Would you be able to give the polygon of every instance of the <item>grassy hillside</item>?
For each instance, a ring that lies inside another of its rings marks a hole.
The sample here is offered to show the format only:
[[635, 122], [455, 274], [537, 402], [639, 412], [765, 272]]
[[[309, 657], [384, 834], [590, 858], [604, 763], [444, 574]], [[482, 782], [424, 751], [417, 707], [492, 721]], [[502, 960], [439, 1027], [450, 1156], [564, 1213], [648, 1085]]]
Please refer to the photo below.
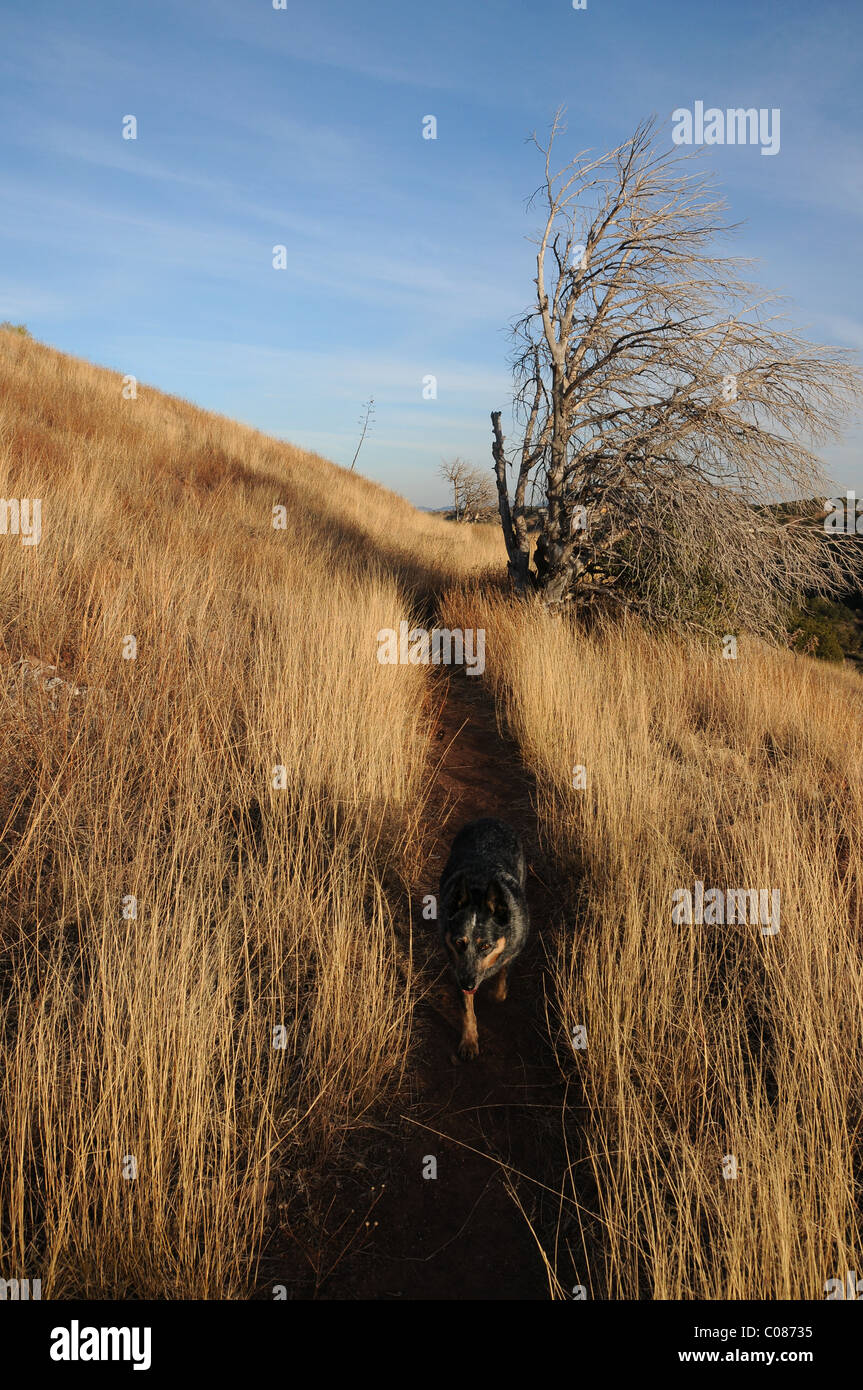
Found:
[[[471, 701], [491, 703], [535, 779], [535, 814], [553, 876], [543, 887], [549, 914], [533, 924], [547, 968], [537, 1007], [549, 1060], [567, 1083], [563, 1114], [543, 1118], [565, 1142], [552, 1225], [518, 1192], [554, 1297], [570, 1297], [574, 1274], [594, 1298], [821, 1297], [825, 1280], [863, 1266], [860, 1221], [863, 993], [859, 875], [863, 818], [863, 682], [856, 672], [742, 640], [736, 661], [714, 648], [649, 635], [634, 624], [584, 635], [574, 624], [501, 598], [502, 542], [493, 526], [455, 526], [330, 463], [147, 388], [124, 401], [119, 377], [0, 331], [0, 473], [4, 498], [43, 498], [40, 544], [0, 535], [0, 1073], [0, 1271], [42, 1275], [43, 1297], [243, 1297], [255, 1291], [271, 1183], [284, 1195], [332, 1166], [389, 1099], [409, 1110], [424, 1073], [410, 1073], [420, 991], [410, 909], [425, 886], [426, 804], [439, 762], [433, 726], [441, 685], [426, 667], [378, 664], [376, 632], [413, 615], [486, 631], [486, 676], [464, 679]], [[673, 924], [671, 894], [695, 884], [780, 890], [782, 926]], [[434, 1238], [445, 1258], [463, 1258], [456, 1238]], [[437, 1076], [450, 1062], [435, 1051], [424, 1063]], [[466, 770], [479, 796], [487, 768]], [[286, 507], [286, 528], [273, 528], [273, 507]]]
[[[537, 779], [537, 809], [543, 834], [560, 874], [560, 913], [544, 930], [549, 976], [549, 1033], [572, 1097], [565, 1119], [572, 1161], [561, 1175], [560, 1221], [545, 1242], [549, 1267], [560, 1274], [570, 1253], [590, 1298], [822, 1298], [826, 1279], [860, 1267], [863, 1063], [855, 1043], [863, 1031], [863, 913], [858, 875], [863, 853], [863, 681], [856, 673], [744, 641], [735, 660], [722, 659], [721, 649], [647, 636], [636, 624], [586, 636], [535, 608], [520, 612], [471, 588], [449, 595], [443, 610], [449, 622], [477, 621], [487, 629], [488, 674], [499, 708]], [[765, 935], [756, 922], [673, 924], [671, 894], [698, 881], [707, 887], [779, 889], [779, 931]], [[595, 1208], [593, 1224], [584, 1212], [586, 1187]], [[722, 1172], [728, 1155], [736, 1160], [735, 1178]], [[559, 1297], [569, 1296], [562, 1273], [554, 1282]], [[574, 1046], [573, 1027], [587, 1030]]]
[[[375, 633], [405, 617], [432, 585], [488, 561], [469, 531], [420, 514], [396, 496], [313, 456], [141, 386], [137, 400], [123, 400], [120, 378], [6, 332], [0, 334], [0, 469], [5, 497], [43, 498], [42, 540], [30, 548], [13, 536], [0, 537], [0, 689], [6, 689], [0, 733], [0, 1073], [0, 1269], [42, 1271], [43, 1295], [231, 1296], [250, 1288], [272, 1166], [301, 1151], [321, 1158], [399, 1075], [410, 1033], [411, 963], [395, 970], [391, 914], [404, 907], [413, 862], [427, 739], [423, 667], [378, 665]], [[48, 691], [12, 674], [23, 657], [52, 663], [71, 684]], [[271, 525], [275, 504], [287, 506], [287, 530]], [[275, 767], [286, 769], [286, 789], [272, 787]], [[284, 1026], [284, 1049], [272, 1046], [276, 1026]]]

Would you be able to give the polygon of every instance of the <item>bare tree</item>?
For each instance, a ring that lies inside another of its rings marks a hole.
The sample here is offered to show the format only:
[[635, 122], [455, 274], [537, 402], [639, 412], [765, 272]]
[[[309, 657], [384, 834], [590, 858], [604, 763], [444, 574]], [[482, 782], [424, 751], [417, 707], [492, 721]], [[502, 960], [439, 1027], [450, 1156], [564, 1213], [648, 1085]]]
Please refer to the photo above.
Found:
[[[786, 608], [805, 592], [834, 593], [859, 571], [858, 547], [830, 544], [817, 526], [790, 525], [767, 503], [825, 492], [821, 462], [801, 440], [814, 444], [833, 437], [860, 380], [846, 352], [812, 346], [785, 329], [778, 315], [767, 311], [776, 301], [737, 278], [741, 260], [712, 255], [712, 242], [735, 229], [723, 220], [724, 204], [690, 154], [661, 149], [654, 120], [641, 125], [630, 140], [596, 159], [582, 152], [556, 174], [552, 166], [553, 143], [563, 129], [558, 111], [546, 147], [533, 137], [545, 160], [545, 179], [535, 196], [545, 203], [545, 223], [537, 240], [535, 299], [514, 328], [515, 417], [523, 429], [515, 456], [516, 481], [510, 500], [499, 411], [492, 414], [494, 467], [510, 575], [517, 591], [539, 590], [547, 604], [625, 607], [682, 626], [738, 625], [766, 635], [781, 631]], [[530, 560], [528, 488], [544, 500], [532, 566]]]
[[453, 512], [455, 521], [460, 520], [462, 490], [467, 478], [469, 466], [465, 461], [457, 457], [452, 460], [442, 460], [438, 470], [439, 476], [450, 483], [453, 489]]
[[373, 395], [368, 402], [364, 402], [362, 408], [365, 415], [361, 415], [359, 423], [362, 425], [362, 429], [359, 441], [349, 471], [353, 471], [357, 459], [361, 448], [373, 418], [375, 406]]
[[495, 501], [495, 489], [487, 470], [474, 466], [468, 469], [466, 477], [462, 484], [462, 513], [463, 519], [476, 515], [481, 509], [492, 506]]
[[492, 505], [495, 499], [494, 487], [486, 471], [471, 465], [457, 456], [454, 460], [442, 462], [437, 472], [453, 486], [453, 514], [456, 521], [465, 520], [482, 508]]

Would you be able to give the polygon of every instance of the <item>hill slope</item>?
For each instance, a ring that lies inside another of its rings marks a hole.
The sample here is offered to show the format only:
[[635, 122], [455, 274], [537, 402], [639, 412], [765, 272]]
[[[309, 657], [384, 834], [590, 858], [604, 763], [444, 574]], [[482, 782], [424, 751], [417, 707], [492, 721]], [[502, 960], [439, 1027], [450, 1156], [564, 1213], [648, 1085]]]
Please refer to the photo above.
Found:
[[[146, 388], [125, 402], [119, 377], [0, 332], [0, 454], [6, 498], [43, 498], [40, 544], [0, 535], [0, 813], [0, 1069], [0, 1266], [11, 1276], [41, 1271], [44, 1296], [244, 1297], [285, 1281], [294, 1296], [570, 1297], [577, 1283], [593, 1298], [822, 1298], [825, 1282], [861, 1265], [863, 1065], [850, 1042], [863, 1032], [863, 920], [858, 882], [863, 848], [863, 682], [856, 673], [741, 639], [734, 661], [715, 644], [657, 638], [631, 623], [592, 632], [500, 595], [501, 545], [493, 527], [454, 527], [334, 465]], [[487, 808], [512, 820], [528, 843], [533, 936], [503, 1006], [479, 1001], [481, 1060], [451, 1068], [455, 1016], [425, 905], [455, 826]], [[377, 663], [377, 631], [414, 616], [486, 632], [485, 675]], [[767, 932], [757, 917], [673, 918], [675, 893], [703, 891], [781, 905]], [[419, 1176], [429, 1153], [441, 1164], [437, 1183]]]
[[[406, 617], [432, 586], [489, 560], [468, 532], [419, 513], [398, 497], [325, 461], [144, 387], [125, 401], [121, 378], [12, 334], [0, 332], [0, 464], [5, 498], [42, 499], [42, 537], [34, 547], [13, 535], [0, 536], [0, 671], [6, 673], [0, 741], [0, 980], [0, 1068], [7, 1080], [0, 1112], [0, 1268], [43, 1270], [43, 1295], [227, 1296], [248, 1290], [265, 1217], [265, 1195], [275, 1157], [333, 1146], [402, 1066], [410, 1025], [410, 993], [395, 963], [390, 920], [416, 852], [416, 822], [428, 736], [424, 668], [378, 664], [376, 633]], [[272, 526], [275, 506], [285, 507], [286, 528]], [[358, 998], [364, 999], [363, 1026], [353, 1026]]]

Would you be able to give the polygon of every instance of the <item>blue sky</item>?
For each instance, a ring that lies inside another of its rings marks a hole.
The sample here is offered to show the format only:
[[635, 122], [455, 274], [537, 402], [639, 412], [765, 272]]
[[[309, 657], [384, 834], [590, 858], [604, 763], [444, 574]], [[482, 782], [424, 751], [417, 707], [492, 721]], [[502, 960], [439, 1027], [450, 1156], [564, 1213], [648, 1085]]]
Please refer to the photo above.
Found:
[[[863, 185], [860, 64], [863, 12], [857, 4], [728, 0], [720, 7], [679, 0], [590, 0], [582, 12], [566, 0], [362, 0], [288, 0], [284, 11], [265, 0], [151, 0], [145, 5], [0, 0], [0, 318], [24, 322], [43, 341], [348, 464], [357, 443], [361, 403], [373, 393], [377, 416], [357, 467], [420, 505], [443, 505], [447, 492], [435, 472], [443, 456], [490, 464], [490, 410], [509, 405], [508, 324], [531, 298], [533, 216], [524, 202], [541, 180], [539, 157], [525, 137], [546, 130], [558, 103], [569, 108], [561, 155], [612, 147], [654, 111], [670, 132], [673, 109], [694, 106], [781, 108], [781, 152], [763, 157], [758, 146], [715, 146], [711, 156], [733, 220], [746, 222], [732, 250], [760, 261], [753, 278], [794, 300], [794, 324], [813, 339], [863, 349], [863, 284], [859, 264]], [[826, 457], [835, 481], [863, 493], [860, 420]], [[123, 116], [137, 117], [138, 139], [122, 139]], [[287, 247], [287, 270], [273, 270], [272, 247]], [[437, 140], [421, 138], [426, 115], [437, 117]], [[423, 400], [422, 381], [437, 377], [438, 399]]]

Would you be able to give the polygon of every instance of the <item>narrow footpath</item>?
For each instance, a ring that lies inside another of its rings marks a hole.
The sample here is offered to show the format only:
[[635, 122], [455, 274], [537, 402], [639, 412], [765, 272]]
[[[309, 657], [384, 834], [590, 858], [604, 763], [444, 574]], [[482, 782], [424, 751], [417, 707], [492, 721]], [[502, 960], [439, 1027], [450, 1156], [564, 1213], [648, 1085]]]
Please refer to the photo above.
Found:
[[[577, 1280], [567, 1246], [583, 1267], [580, 1213], [558, 1195], [568, 1159], [561, 1121], [566, 1091], [549, 1045], [545, 1017], [543, 934], [563, 918], [550, 890], [551, 875], [540, 854], [531, 797], [533, 786], [514, 745], [498, 732], [492, 701], [481, 680], [457, 671], [437, 675], [432, 695], [440, 703], [429, 763], [433, 784], [426, 807], [429, 857], [412, 903], [414, 966], [420, 978], [410, 1060], [400, 1101], [361, 1145], [361, 1159], [341, 1169], [327, 1224], [336, 1263], [330, 1272], [325, 1258], [315, 1283], [292, 1287], [289, 1297], [397, 1300], [548, 1300], [549, 1281], [537, 1241], [553, 1256], [557, 1237], [557, 1274], [567, 1288]], [[531, 938], [510, 974], [509, 998], [498, 1004], [479, 990], [476, 1003], [481, 1052], [474, 1063], [456, 1061], [460, 1009], [438, 941], [436, 923], [422, 919], [423, 896], [434, 893], [454, 835], [465, 822], [487, 814], [505, 819], [522, 835], [527, 855]], [[351, 1221], [340, 1216], [343, 1207], [360, 1216], [360, 1231], [342, 1255], [338, 1246], [352, 1235]], [[276, 1275], [275, 1265], [265, 1258], [261, 1272], [265, 1279]], [[436, 1161], [436, 1178], [423, 1177], [431, 1158]], [[577, 1146], [568, 1135], [571, 1160]]]

